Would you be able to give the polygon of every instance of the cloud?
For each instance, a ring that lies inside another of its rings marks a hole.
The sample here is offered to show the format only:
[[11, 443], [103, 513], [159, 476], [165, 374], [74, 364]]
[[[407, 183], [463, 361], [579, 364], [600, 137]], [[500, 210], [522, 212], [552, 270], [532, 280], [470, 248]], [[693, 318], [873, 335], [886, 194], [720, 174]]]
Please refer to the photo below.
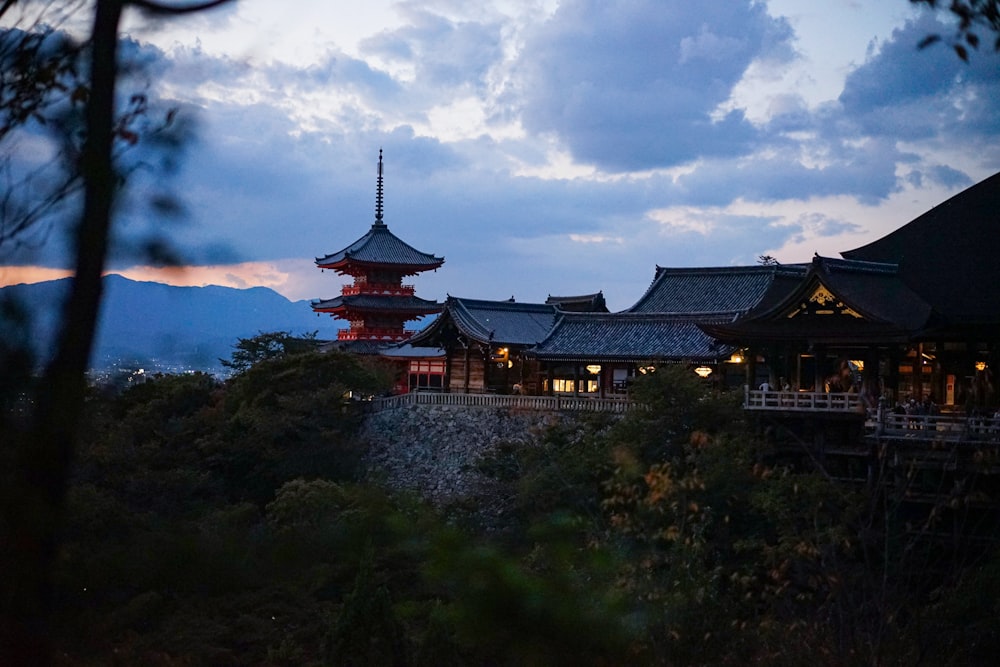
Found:
[[[779, 53], [792, 35], [786, 23], [767, 14], [764, 4], [750, 2], [698, 4], [694, 3], [642, 1], [626, 3], [607, 3], [596, 0], [574, 0], [561, 4], [555, 15], [532, 33], [520, 55], [517, 71], [519, 97], [511, 102], [520, 105], [523, 124], [531, 132], [556, 134], [577, 159], [616, 173], [684, 164], [705, 156], [728, 157], [746, 155], [760, 140], [759, 133], [737, 109], [718, 117], [716, 113], [755, 58]], [[773, 41], [765, 48], [765, 36]]]
[[[150, 42], [134, 37], [124, 46], [129, 58], [144, 65], [131, 82], [165, 105], [179, 105], [195, 131], [180, 153], [182, 168], [168, 181], [142, 168], [135, 174], [132, 199], [121, 210], [112, 267], [125, 270], [139, 262], [135, 250], [150, 239], [170, 243], [187, 265], [211, 267], [211, 280], [276, 285], [301, 297], [329, 296], [340, 290], [340, 277], [315, 270], [313, 258], [342, 248], [366, 232], [374, 218], [376, 161], [381, 147], [385, 155], [385, 215], [392, 231], [419, 249], [447, 257], [441, 271], [416, 279], [419, 293], [438, 299], [448, 292], [490, 298], [544, 299], [547, 294], [602, 290], [623, 309], [648, 285], [654, 265], [720, 265], [755, 262], [758, 254], [788, 248], [781, 261], [801, 261], [817, 250], [851, 248], [906, 221], [916, 201], [929, 207], [1000, 167], [998, 67], [989, 53], [966, 66], [945, 49], [916, 50], [915, 43], [935, 25], [922, 19], [878, 35], [855, 65], [836, 52], [843, 89], [820, 98], [804, 94], [794, 77], [809, 62], [810, 35], [794, 33], [801, 23], [775, 15], [780, 2], [693, 3], [683, 0], [490, 2], [410, 2], [393, 4], [392, 22], [366, 19], [372, 28], [349, 43], [324, 37], [283, 59], [255, 46], [266, 38], [254, 36], [250, 47], [221, 49], [209, 28], [242, 26], [254, 5], [250, 0], [225, 17], [190, 24], [198, 39]], [[154, 216], [147, 202], [166, 191], [182, 204], [183, 217]], [[323, 34], [326, 7], [317, 2], [308, 27], [296, 27], [295, 35]], [[66, 265], [65, 245], [46, 243], [44, 265]], [[279, 267], [280, 279], [244, 268], [256, 264]]]
[[920, 19], [907, 22], [902, 28], [895, 30], [870, 59], [850, 73], [839, 98], [842, 116], [859, 133], [911, 141], [929, 139], [940, 136], [967, 139], [973, 136], [994, 138], [1000, 135], [1000, 71], [993, 56], [975, 58], [970, 64], [964, 63], [949, 49], [932, 47], [918, 51], [916, 45], [925, 35], [946, 30], [933, 15], [923, 14]]

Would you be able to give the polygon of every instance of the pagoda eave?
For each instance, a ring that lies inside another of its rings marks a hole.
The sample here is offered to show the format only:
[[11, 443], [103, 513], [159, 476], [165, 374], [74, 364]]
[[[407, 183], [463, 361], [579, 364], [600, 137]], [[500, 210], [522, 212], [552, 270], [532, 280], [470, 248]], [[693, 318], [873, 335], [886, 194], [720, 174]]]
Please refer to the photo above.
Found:
[[350, 319], [355, 315], [368, 315], [387, 314], [396, 317], [410, 319], [426, 315], [434, 314], [440, 312], [440, 308], [436, 309], [414, 309], [385, 311], [374, 308], [369, 309], [352, 307], [317, 307], [313, 306], [313, 311], [319, 313], [326, 313], [346, 319]]
[[356, 275], [372, 270], [379, 270], [396, 272], [402, 275], [416, 275], [427, 270], [435, 270], [442, 265], [443, 261], [421, 265], [409, 264], [402, 264], [387, 262], [373, 262], [356, 260], [349, 257], [331, 262], [324, 262], [324, 258], [316, 258], [317, 268], [333, 270], [345, 275]]

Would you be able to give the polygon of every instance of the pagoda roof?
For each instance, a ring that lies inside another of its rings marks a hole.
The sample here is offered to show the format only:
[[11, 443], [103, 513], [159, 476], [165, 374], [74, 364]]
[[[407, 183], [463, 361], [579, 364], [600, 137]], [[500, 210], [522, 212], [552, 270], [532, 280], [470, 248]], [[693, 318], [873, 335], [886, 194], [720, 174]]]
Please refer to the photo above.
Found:
[[338, 296], [331, 299], [311, 301], [311, 306], [315, 312], [341, 312], [345, 311], [366, 312], [388, 312], [419, 315], [439, 312], [442, 306], [438, 302], [424, 299], [414, 296], [394, 296], [359, 294], [358, 295]]
[[317, 266], [345, 272], [349, 267], [370, 268], [389, 267], [403, 271], [408, 274], [435, 269], [443, 264], [444, 258], [416, 250], [393, 234], [385, 223], [377, 220], [365, 235], [341, 250], [316, 259]]
[[328, 268], [344, 273], [349, 273], [351, 269], [386, 268], [402, 271], [404, 275], [413, 274], [437, 268], [443, 264], [444, 258], [417, 250], [391, 233], [384, 221], [383, 212], [383, 154], [380, 148], [377, 172], [376, 195], [376, 213], [373, 225], [366, 234], [341, 250], [316, 259], [317, 267]]
[[559, 318], [548, 336], [540, 343], [528, 351], [531, 356], [544, 360], [622, 361], [677, 360], [707, 361], [727, 356], [734, 350], [731, 346], [719, 344], [700, 328], [699, 324], [731, 321], [735, 313], [694, 314], [690, 313], [563, 313]]
[[1000, 325], [1000, 290], [995, 289], [1000, 282], [1000, 263], [996, 254], [998, 233], [1000, 229], [1000, 172], [956, 195], [921, 215], [902, 227], [880, 239], [859, 248], [841, 253], [845, 259], [898, 264], [900, 278], [925, 300], [953, 326], [982, 323]]
[[438, 339], [447, 327], [453, 327], [464, 336], [472, 340], [493, 345], [529, 346], [543, 340], [554, 324], [559, 309], [553, 304], [519, 303], [512, 300], [496, 301], [460, 298], [449, 295], [445, 302], [441, 315], [426, 328], [412, 337], [410, 341], [415, 344], [427, 344]]
[[849, 344], [911, 339], [934, 324], [936, 317], [930, 305], [906, 285], [896, 264], [831, 259], [817, 255], [796, 287], [781, 298], [763, 299], [759, 306], [730, 322], [701, 324], [703, 330], [721, 340], [744, 343], [754, 341], [807, 340], [811, 342]]
[[693, 313], [746, 311], [758, 305], [775, 283], [787, 289], [805, 274], [806, 269], [804, 265], [793, 264], [789, 265], [763, 265], [696, 268], [678, 268], [657, 266], [654, 278], [644, 295], [631, 307], [623, 312], [642, 313]]

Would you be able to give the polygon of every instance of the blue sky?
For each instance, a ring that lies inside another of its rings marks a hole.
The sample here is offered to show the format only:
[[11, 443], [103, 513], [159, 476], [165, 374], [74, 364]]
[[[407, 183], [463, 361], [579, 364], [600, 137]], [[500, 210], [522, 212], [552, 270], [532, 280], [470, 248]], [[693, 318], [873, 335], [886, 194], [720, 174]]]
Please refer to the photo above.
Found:
[[[762, 253], [790, 263], [854, 248], [881, 236], [1000, 168], [1000, 57], [986, 50], [966, 64], [941, 45], [918, 52], [916, 45], [926, 33], [953, 31], [904, 0], [796, 0], [692, 2], [685, 0], [577, 0], [366, 2], [240, 0], [220, 12], [151, 24], [137, 16], [127, 24], [128, 54], [146, 65], [136, 85], [193, 120], [197, 131], [178, 172], [167, 183], [136, 181], [137, 197], [153, 186], [169, 188], [184, 204], [181, 221], [154, 220], [143, 207], [123, 208], [118, 231], [123, 239], [161, 233], [188, 262], [186, 271], [166, 273], [137, 265], [134, 254], [116, 251], [111, 268], [131, 276], [187, 284], [267, 285], [293, 299], [333, 297], [345, 279], [314, 268], [314, 258], [337, 250], [364, 234], [374, 219], [376, 162], [380, 147], [385, 154], [385, 216], [391, 230], [416, 248], [447, 258], [439, 271], [412, 279], [423, 298], [455, 296], [526, 301], [603, 290], [612, 309], [626, 308], [642, 295], [657, 266], [753, 264]], [[62, 262], [58, 234], [30, 252], [9, 250], [0, 259], [0, 283], [51, 277]]]

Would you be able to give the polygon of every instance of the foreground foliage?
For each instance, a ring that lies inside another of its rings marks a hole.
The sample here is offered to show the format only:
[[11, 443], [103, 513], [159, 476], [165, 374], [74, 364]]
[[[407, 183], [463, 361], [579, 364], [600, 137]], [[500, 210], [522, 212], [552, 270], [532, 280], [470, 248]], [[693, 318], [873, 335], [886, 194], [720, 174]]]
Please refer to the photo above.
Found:
[[389, 381], [381, 371], [348, 356], [305, 354], [261, 361], [224, 384], [204, 375], [162, 377], [116, 396], [91, 396], [87, 432], [69, 499], [71, 516], [58, 567], [59, 648], [63, 664], [467, 665], [764, 664], [978, 664], [999, 647], [996, 617], [1000, 580], [996, 559], [984, 559], [974, 568], [926, 569], [933, 557], [917, 558], [922, 545], [898, 541], [874, 520], [867, 496], [820, 476], [776, 466], [767, 447], [747, 435], [733, 400], [708, 394], [685, 374], [661, 368], [636, 389], [649, 408], [614, 424], [602, 416], [582, 422], [583, 439], [553, 427], [537, 444], [502, 447], [483, 466], [515, 497], [501, 531], [472, 515], [443, 515], [423, 503], [365, 481], [358, 403], [344, 398], [350, 392], [377, 394]]

